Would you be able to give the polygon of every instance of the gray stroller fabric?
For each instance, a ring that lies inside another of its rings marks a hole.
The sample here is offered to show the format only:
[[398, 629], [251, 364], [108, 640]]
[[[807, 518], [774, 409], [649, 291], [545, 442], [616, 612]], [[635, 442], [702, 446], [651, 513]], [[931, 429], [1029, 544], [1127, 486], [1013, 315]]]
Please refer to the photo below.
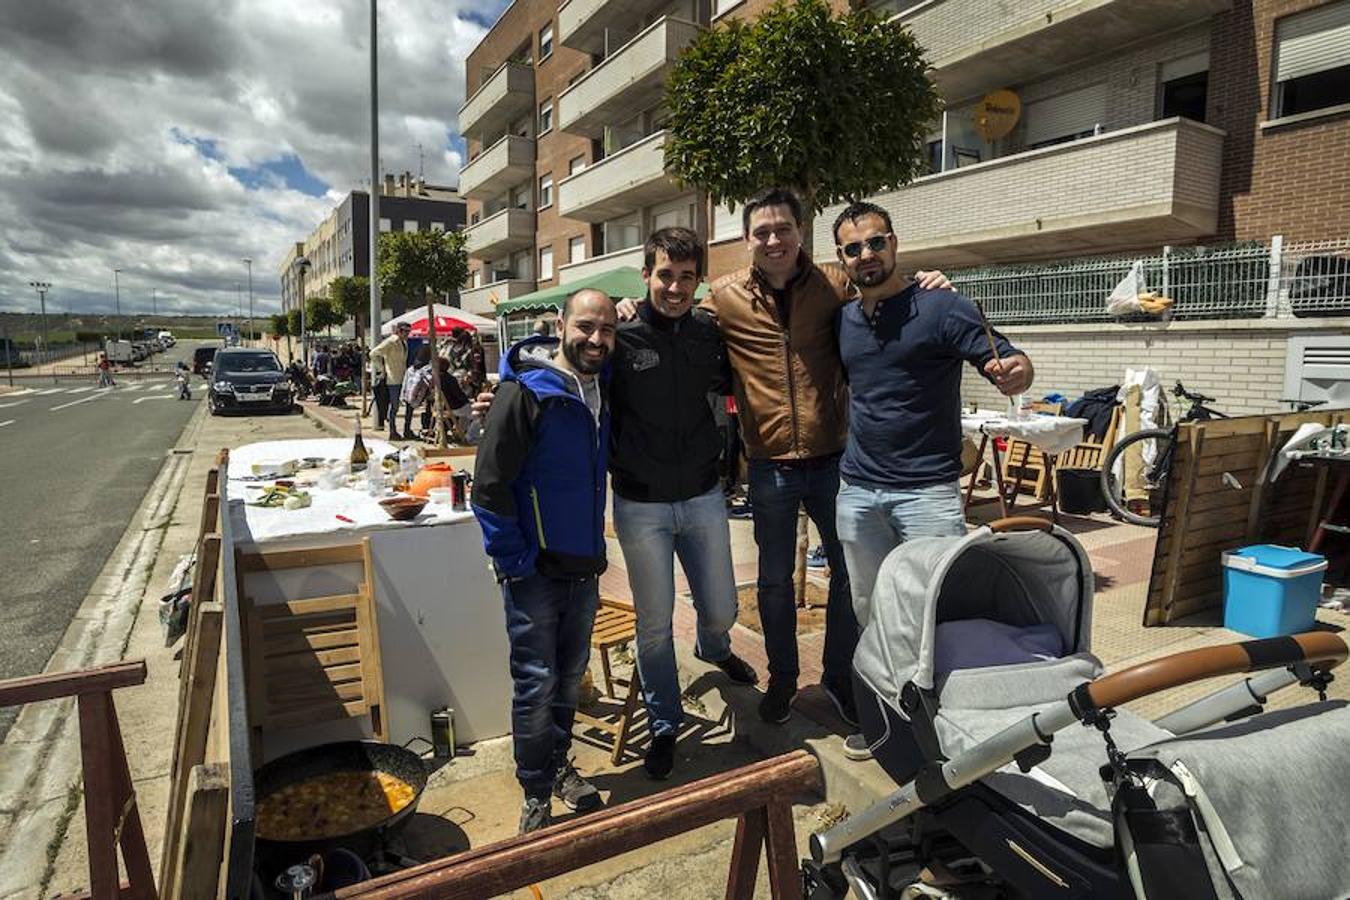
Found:
[[[950, 757], [971, 748], [1012, 725], [1063, 700], [1073, 688], [1102, 674], [1101, 664], [1090, 654], [1084, 653], [1051, 662], [962, 670], [953, 673], [940, 683], [941, 705], [935, 722], [943, 752]], [[1098, 772], [1106, 760], [1104, 739], [1095, 728], [1073, 726], [1055, 734], [1049, 758], [1025, 774], [1013, 763], [983, 779], [984, 784], [1054, 827], [1097, 847], [1110, 848], [1114, 843], [1110, 798]], [[1112, 723], [1111, 736], [1125, 751], [1171, 737], [1166, 731], [1122, 709]]]
[[1093, 572], [1085, 552], [1071, 534], [1056, 527], [1050, 534], [1038, 531], [996, 534], [984, 527], [962, 538], [922, 538], [904, 542], [889, 554], [880, 567], [870, 602], [855, 610], [863, 630], [854, 659], [854, 668], [873, 691], [898, 711], [900, 692], [907, 681], [927, 690], [934, 686], [935, 627], [940, 622], [973, 619], [988, 619], [1019, 627], [1052, 623], [1058, 630], [1067, 654], [1089, 650]]
[[1350, 852], [1346, 851], [1350, 828], [1350, 782], [1345, 764], [1350, 743], [1350, 708], [1345, 701], [1331, 701], [1259, 714], [1245, 720], [1162, 741], [1129, 754], [1131, 760], [1153, 761], [1160, 778], [1149, 791], [1161, 808], [1188, 804], [1195, 814], [1214, 884], [1245, 900], [1321, 900], [1350, 897]]

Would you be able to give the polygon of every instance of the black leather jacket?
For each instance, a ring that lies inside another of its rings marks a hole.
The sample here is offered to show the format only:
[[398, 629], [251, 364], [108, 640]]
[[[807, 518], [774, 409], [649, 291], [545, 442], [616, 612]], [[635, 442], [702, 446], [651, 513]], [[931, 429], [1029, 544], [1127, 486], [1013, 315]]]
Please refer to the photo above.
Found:
[[677, 502], [701, 495], [717, 484], [722, 441], [708, 396], [729, 393], [730, 372], [725, 350], [715, 320], [697, 309], [678, 319], [667, 318], [647, 303], [641, 303], [637, 317], [619, 326], [610, 389], [612, 415], [610, 469], [614, 493], [627, 500], [643, 502]]

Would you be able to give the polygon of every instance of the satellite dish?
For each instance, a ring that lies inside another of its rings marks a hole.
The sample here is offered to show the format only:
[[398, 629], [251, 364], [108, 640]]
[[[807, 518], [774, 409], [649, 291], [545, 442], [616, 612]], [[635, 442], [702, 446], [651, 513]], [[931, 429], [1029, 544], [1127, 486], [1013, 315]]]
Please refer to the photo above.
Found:
[[1021, 105], [1019, 96], [1011, 90], [1001, 89], [986, 95], [975, 107], [973, 117], [975, 130], [989, 143], [1010, 133], [1020, 118]]

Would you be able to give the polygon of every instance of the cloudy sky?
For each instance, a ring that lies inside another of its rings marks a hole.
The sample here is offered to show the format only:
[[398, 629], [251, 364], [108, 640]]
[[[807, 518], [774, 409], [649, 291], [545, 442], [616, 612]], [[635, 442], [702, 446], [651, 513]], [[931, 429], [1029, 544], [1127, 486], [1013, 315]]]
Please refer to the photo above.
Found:
[[[50, 281], [49, 310], [111, 312], [117, 267], [123, 312], [150, 312], [152, 287], [161, 311], [222, 313], [236, 309], [236, 283], [247, 282], [243, 257], [252, 257], [255, 312], [279, 310], [278, 266], [290, 243], [304, 238], [348, 190], [366, 185], [369, 171], [368, 0], [0, 0], [0, 293], [0, 310], [37, 310], [30, 280]], [[381, 157], [385, 170], [418, 172], [420, 143], [428, 182], [456, 185], [463, 147], [455, 120], [464, 96], [464, 59], [506, 5], [506, 0], [379, 0]]]

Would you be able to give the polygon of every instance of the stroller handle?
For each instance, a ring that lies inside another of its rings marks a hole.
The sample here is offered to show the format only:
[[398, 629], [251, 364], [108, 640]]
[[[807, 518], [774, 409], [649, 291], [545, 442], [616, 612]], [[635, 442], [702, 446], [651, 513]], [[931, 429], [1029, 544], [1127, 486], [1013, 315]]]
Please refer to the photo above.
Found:
[[1069, 697], [1069, 702], [1080, 719], [1097, 710], [1116, 707], [1154, 693], [1217, 676], [1279, 668], [1305, 663], [1326, 671], [1345, 661], [1350, 654], [1350, 648], [1339, 635], [1326, 632], [1309, 632], [1301, 634], [1233, 643], [1181, 652], [1143, 663], [1079, 686]]
[[990, 530], [996, 533], [1037, 530], [1048, 533], [1053, 529], [1053, 522], [1049, 519], [1033, 516], [1011, 516], [991, 521], [986, 525]]

